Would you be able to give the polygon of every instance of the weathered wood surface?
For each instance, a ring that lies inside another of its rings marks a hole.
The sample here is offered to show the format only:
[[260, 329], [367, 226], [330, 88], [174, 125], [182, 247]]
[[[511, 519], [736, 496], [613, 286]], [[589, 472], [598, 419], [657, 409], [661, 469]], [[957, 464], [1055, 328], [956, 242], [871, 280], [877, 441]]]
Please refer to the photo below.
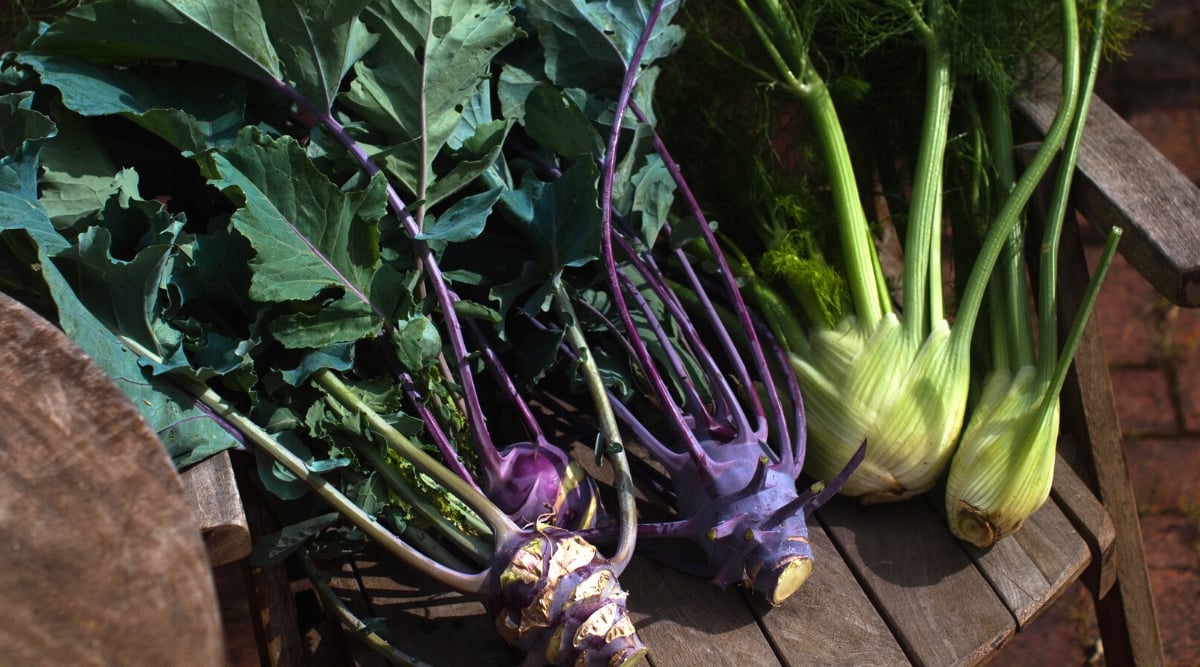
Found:
[[0, 476], [0, 661], [13, 665], [222, 665], [224, 657], [219, 610], [204, 545], [177, 475], [155, 435], [115, 386], [74, 344], [40, 317], [7, 296], [0, 293]]
[[[748, 591], [734, 588], [722, 591], [706, 581], [681, 574], [646, 557], [637, 555], [621, 581], [630, 593], [629, 606], [654, 667], [771, 665], [804, 666], [974, 665], [986, 661], [1072, 583], [1090, 561], [1090, 549], [1057, 502], [1047, 503], [1016, 535], [985, 551], [966, 547], [951, 537], [940, 513], [927, 501], [863, 508], [842, 498], [821, 509], [810, 533], [818, 563], [811, 578], [794, 597], [774, 609]], [[497, 638], [482, 603], [438, 588], [408, 574], [383, 555], [373, 550], [349, 560], [327, 565], [332, 589], [361, 618], [383, 618], [393, 641], [414, 657], [441, 666], [519, 664], [518, 658]], [[325, 626], [308, 628], [304, 664], [330, 666], [383, 664], [350, 633]], [[279, 584], [283, 595], [293, 595], [296, 585]]]
[[211, 566], [216, 567], [235, 562], [249, 556], [252, 549], [245, 511], [237, 490], [237, 485], [229, 459], [229, 451], [222, 451], [187, 469], [180, 476], [187, 498], [192, 499], [199, 526], [207, 548]]
[[[1188, 307], [1200, 307], [1200, 236], [1195, 229], [1200, 215], [1200, 189], [1134, 129], [1100, 99], [1092, 96], [1085, 140], [1081, 146], [1075, 192], [1076, 204], [1087, 219], [1104, 233], [1114, 225], [1126, 231], [1119, 250], [1151, 285], [1174, 303]], [[1049, 126], [1059, 99], [1059, 69], [1051, 67], [1019, 102], [1018, 108], [1032, 123], [1038, 132], [1044, 133]]]

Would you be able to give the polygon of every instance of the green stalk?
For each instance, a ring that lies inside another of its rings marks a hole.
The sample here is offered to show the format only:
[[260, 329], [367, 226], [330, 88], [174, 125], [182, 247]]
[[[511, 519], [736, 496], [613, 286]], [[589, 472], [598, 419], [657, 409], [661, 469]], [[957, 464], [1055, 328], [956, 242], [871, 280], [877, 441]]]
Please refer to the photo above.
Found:
[[[471, 537], [449, 521], [437, 508], [419, 496], [408, 482], [400, 474], [392, 464], [372, 443], [365, 443], [352, 439], [351, 446], [361, 456], [381, 475], [385, 483], [392, 489], [411, 507], [414, 512], [434, 525], [449, 540], [473, 558], [476, 563], [482, 565], [491, 557], [492, 553], [488, 545]], [[490, 530], [477, 520], [472, 522], [485, 529], [484, 534], [490, 535]]]
[[352, 523], [408, 566], [433, 578], [443, 584], [464, 592], [482, 593], [487, 583], [486, 572], [468, 574], [452, 571], [421, 553], [402, 541], [320, 475], [311, 471], [305, 463], [252, 420], [243, 415], [212, 389], [190, 378], [174, 377], [176, 381], [189, 393], [202, 402], [218, 416], [232, 425], [257, 447], [310, 487], [312, 491], [345, 517]]
[[[831, 192], [843, 247], [848, 283], [859, 326], [869, 331], [891, 308], [890, 300], [886, 299], [886, 286], [878, 284], [877, 260], [848, 149], [831, 95], [825, 83], [812, 67], [803, 45], [802, 33], [792, 14], [776, 0], [763, 1], [770, 27], [750, 8], [745, 0], [737, 0], [740, 8], [779, 72], [782, 86], [803, 103], [810, 112], [827, 166]], [[776, 37], [791, 51], [791, 63], [778, 49]]]
[[974, 265], [961, 299], [954, 330], [957, 339], [953, 342], [955, 354], [966, 355], [988, 282], [988, 278], [1021, 213], [1061, 147], [1073, 118], [1079, 94], [1080, 80], [1079, 37], [1075, 4], [1073, 0], [1061, 0], [1064, 25], [1064, 50], [1062, 95], [1056, 115], [1041, 144], [1027, 168], [1021, 175], [988, 231]]
[[[1065, 216], [1080, 145], [1087, 117], [1102, 50], [1107, 12], [1107, 0], [1098, 0], [1095, 12], [1093, 32], [1089, 47], [1080, 99], [1065, 142], [1046, 222], [1040, 256], [1039, 313], [1039, 357], [1045, 360], [1054, 359], [1059, 352], [1056, 348], [1057, 332], [1057, 309], [1056, 302], [1057, 268], [1061, 231]], [[1039, 364], [1039, 373], [1047, 380], [1051, 372], [1052, 364]]]
[[927, 21], [922, 21], [915, 15], [926, 58], [926, 88], [922, 134], [916, 163], [906, 239], [903, 284], [904, 326], [906, 334], [912, 341], [921, 341], [937, 319], [941, 319], [941, 271], [940, 262], [942, 178], [950, 121], [953, 85], [949, 54], [938, 33], [944, 19], [945, 8], [942, 0], [929, 0]]
[[362, 400], [355, 392], [328, 369], [321, 369], [313, 373], [312, 378], [317, 385], [345, 407], [364, 418], [371, 430], [384, 439], [388, 447], [440, 484], [474, 511], [498, 533], [516, 533], [519, 529], [515, 523], [477, 490], [448, 470], [396, 429]]
[[[1033, 325], [1027, 296], [1023, 247], [1024, 236], [1023, 221], [1019, 219], [1012, 229], [1003, 249], [997, 274], [992, 312], [994, 328], [999, 330], [993, 335], [993, 346], [1005, 350], [1005, 363], [1003, 367], [1012, 370], [1036, 363], [1032, 339]], [[988, 85], [985, 94], [985, 119], [990, 152], [997, 176], [997, 190], [1003, 199], [1011, 193], [1016, 177], [1010, 110], [1005, 95], [993, 86]]]
[[637, 511], [635, 501], [631, 471], [615, 415], [610, 404], [608, 393], [587, 341], [578, 325], [578, 319], [562, 280], [555, 278], [554, 283], [553, 299], [562, 317], [566, 340], [577, 358], [583, 373], [583, 378], [597, 412], [608, 458], [614, 465], [615, 478], [614, 483], [618, 498], [621, 520], [621, 526], [617, 549], [610, 559], [611, 567], [619, 577], [632, 558], [636, 542]]

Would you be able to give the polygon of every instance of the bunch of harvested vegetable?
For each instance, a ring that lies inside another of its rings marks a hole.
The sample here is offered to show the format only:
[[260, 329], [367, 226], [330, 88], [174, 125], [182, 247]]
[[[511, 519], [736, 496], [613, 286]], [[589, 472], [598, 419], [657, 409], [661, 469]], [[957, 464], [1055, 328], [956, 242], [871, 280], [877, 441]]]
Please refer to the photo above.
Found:
[[[705, 200], [747, 253], [739, 268], [746, 286], [789, 349], [804, 394], [812, 443], [806, 469], [817, 478], [830, 479], [865, 441], [867, 456], [841, 492], [870, 503], [909, 498], [932, 488], [952, 459], [969, 405], [973, 335], [992, 271], [1010, 236], [1021, 236], [1020, 218], [1032, 194], [1057, 157], [1080, 107], [1078, 22], [1075, 3], [968, 3], [943, 0], [860, 3], [791, 2], [738, 0], [736, 12], [713, 7], [696, 22], [711, 37], [705, 48], [723, 54], [724, 64], [771, 96], [778, 93], [801, 104], [798, 115], [812, 131], [810, 141], [781, 149], [804, 161], [809, 146], [818, 157], [806, 178], [826, 188], [819, 192], [760, 165], [745, 170], [753, 180], [723, 208], [719, 198]], [[1007, 189], [996, 188], [993, 208], [964, 212], [947, 203], [947, 184], [963, 166], [954, 118], [970, 104], [975, 88], [993, 87], [1002, 106], [1032, 52], [1049, 44], [1063, 65], [1063, 94], [1055, 121], [1024, 170]], [[946, 315], [941, 244], [950, 220], [956, 242], [984, 236], [978, 251], [954, 269], [960, 283], [952, 318]], [[895, 255], [889, 247], [878, 248], [864, 205], [876, 203], [878, 229], [892, 225], [903, 232], [900, 298], [894, 301], [884, 265]], [[736, 145], [747, 145], [733, 120], [714, 114], [705, 126], [715, 133], [733, 133]], [[784, 286], [804, 314], [799, 316], [767, 279]], [[897, 64], [914, 62], [924, 67], [916, 77]], [[859, 186], [863, 173], [885, 191]], [[1043, 39], [1047, 27], [1058, 33], [1058, 40]], [[771, 158], [771, 144], [758, 157]], [[1043, 338], [1052, 351], [1056, 337]]]
[[[715, 238], [669, 151], [632, 96], [641, 74], [636, 50], [614, 115], [623, 118], [627, 103], [637, 123], [631, 134], [646, 133], [655, 157], [646, 165], [665, 169], [682, 196], [691, 222], [675, 230], [665, 219], [633, 228], [629, 216], [616, 216], [612, 206], [616, 170], [615, 149], [621, 139], [622, 123], [614, 122], [607, 141], [601, 189], [603, 208], [603, 258], [608, 283], [597, 288], [610, 312], [593, 302], [588, 310], [594, 330], [606, 333], [610, 351], [635, 371], [619, 384], [642, 387], [650, 409], [641, 411], [614, 400], [623, 426], [666, 472], [665, 479], [644, 465], [646, 486], [661, 492], [676, 514], [668, 521], [642, 522], [641, 535], [685, 541], [700, 549], [695, 553], [668, 551], [670, 564], [711, 579], [722, 588], [738, 581], [764, 594], [772, 604], [779, 604], [800, 587], [812, 571], [812, 552], [807, 540], [806, 516], [839, 488], [857, 461], [853, 461], [820, 493], [798, 491], [797, 483], [805, 458], [805, 409], [789, 365], [772, 366], [779, 358], [775, 340], [760, 341], [761, 329], [755, 325]], [[715, 265], [716, 286], [708, 286], [682, 247], [689, 233], [700, 236], [705, 257]], [[683, 284], [674, 283], [659, 261], [672, 261]], [[732, 313], [732, 323], [720, 317], [719, 304]], [[786, 396], [776, 385], [782, 380]]]
[[[308, 488], [411, 566], [454, 589], [486, 596], [502, 635], [534, 659], [559, 664], [621, 664], [645, 653], [625, 612], [625, 595], [615, 581], [632, 553], [635, 517], [623, 449], [608, 448], [617, 479], [621, 529], [616, 552], [607, 559], [576, 535], [530, 515], [588, 524], [595, 504], [573, 477], [568, 459], [544, 438], [532, 414], [521, 414], [529, 440], [497, 448], [476, 383], [474, 360], [478, 354], [517, 407], [525, 404], [504, 368], [461, 316], [493, 317], [494, 310], [460, 299], [441, 267], [439, 254], [479, 233], [501, 191], [475, 188], [488, 174], [508, 171], [501, 149], [511, 124], [492, 112], [492, 85], [507, 45], [570, 72], [571, 40], [595, 39], [611, 16], [581, 13], [569, 3], [513, 6], [488, 0], [445, 7], [399, 1], [344, 4], [231, 2], [200, 7], [185, 3], [126, 0], [86, 5], [49, 27], [36, 25], [4, 69], [5, 139], [0, 247], [14, 267], [10, 288], [56, 321], [130, 391], [181, 466], [240, 440], [254, 445], [264, 482], [282, 497], [299, 498]], [[160, 194], [171, 208], [141, 197], [137, 170], [119, 168], [104, 144], [114, 127], [187, 176]], [[525, 41], [514, 16], [534, 15], [536, 8], [564, 23], [554, 44]], [[570, 335], [574, 355], [588, 355], [582, 337]], [[405, 206], [402, 189], [418, 204]], [[562, 309], [564, 329], [575, 326]], [[607, 394], [594, 395], [603, 411]]]

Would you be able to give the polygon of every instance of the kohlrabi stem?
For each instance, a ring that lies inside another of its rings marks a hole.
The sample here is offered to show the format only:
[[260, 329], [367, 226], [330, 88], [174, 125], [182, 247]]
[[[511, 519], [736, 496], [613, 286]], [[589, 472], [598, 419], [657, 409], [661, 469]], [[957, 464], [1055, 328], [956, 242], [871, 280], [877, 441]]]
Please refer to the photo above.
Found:
[[[746, 0], [737, 0], [739, 7], [779, 71], [779, 83], [804, 104], [810, 113], [827, 167], [830, 187], [842, 245], [849, 289], [859, 325], [869, 331], [891, 308], [890, 300], [880, 297], [887, 292], [878, 283], [873, 242], [863, 208], [849, 151], [831, 95], [824, 81], [813, 69], [801, 40], [803, 36], [794, 16], [774, 0], [765, 2], [768, 21], [777, 26], [776, 36], [789, 42], [778, 46], [770, 30], [748, 5]], [[780, 46], [789, 50], [799, 62], [789, 62], [780, 50]]]
[[617, 492], [620, 516], [620, 531], [617, 548], [610, 560], [610, 565], [619, 577], [631, 560], [636, 543], [637, 512], [634, 495], [632, 475], [620, 432], [607, 391], [586, 339], [582, 332], [570, 298], [562, 281], [555, 278], [553, 297], [555, 305], [561, 315], [566, 341], [576, 357], [586, 386], [596, 409], [601, 433], [608, 458], [613, 463], [615, 476], [614, 484]]
[[386, 658], [389, 663], [409, 667], [432, 667], [431, 665], [401, 651], [368, 627], [330, 587], [325, 574], [320, 571], [310, 555], [301, 548], [299, 555], [299, 560], [309, 580], [318, 593], [323, 609], [330, 610], [337, 619], [370, 648]]
[[[468, 353], [462, 329], [454, 307], [457, 297], [450, 289], [427, 242], [419, 237], [421, 230], [417, 220], [389, 181], [385, 181], [387, 201], [409, 237], [422, 270], [427, 275], [436, 299], [446, 321], [445, 334], [449, 340], [454, 359], [454, 368], [458, 372], [457, 379], [465, 398], [463, 405], [475, 436], [483, 446], [494, 448], [471, 371], [467, 366]], [[281, 83], [275, 86], [304, 109], [309, 111], [328, 132], [344, 147], [365, 175], [374, 176], [380, 169], [362, 147], [328, 111], [315, 107], [292, 87]]]
[[1074, 116], [1063, 147], [1052, 197], [1046, 218], [1043, 240], [1040, 251], [1038, 316], [1039, 332], [1039, 374], [1046, 381], [1055, 365], [1051, 361], [1060, 353], [1057, 349], [1057, 309], [1056, 296], [1058, 259], [1061, 231], [1065, 216], [1080, 145], [1087, 117], [1102, 50], [1107, 12], [1107, 0], [1098, 0], [1096, 7], [1080, 93]]
[[358, 395], [329, 369], [320, 369], [312, 374], [312, 380], [324, 391], [344, 406], [363, 417], [371, 430], [384, 439], [388, 446], [458, 498], [493, 528], [498, 543], [504, 543], [504, 538], [517, 532], [519, 528], [512, 520], [476, 489], [443, 466], [396, 429], [362, 400]]
[[[483, 565], [491, 555], [490, 549], [482, 542], [471, 537], [455, 526], [436, 508], [418, 494], [373, 442], [360, 442], [351, 438], [351, 446], [355, 452], [376, 470], [387, 486], [397, 493], [412, 509], [412, 511], [436, 527], [446, 538], [473, 558], [477, 564]], [[491, 529], [471, 515], [467, 515], [467, 521], [484, 535], [490, 535]], [[343, 413], [349, 410], [331, 397], [325, 398], [333, 410]]]
[[924, 113], [920, 143], [915, 168], [906, 236], [903, 281], [903, 325], [906, 334], [911, 341], [923, 341], [936, 319], [941, 319], [941, 206], [944, 164], [954, 88], [949, 54], [940, 34], [945, 12], [943, 0], [931, 0], [927, 3], [928, 13], [919, 33], [924, 47], [926, 72]]
[[[242, 414], [216, 391], [196, 379], [180, 374], [174, 374], [170, 378], [179, 388], [199, 401], [224, 424], [233, 425], [244, 438], [303, 482], [318, 496], [360, 529], [407, 565], [449, 587], [464, 593], [482, 594], [487, 583], [486, 572], [468, 574], [454, 570], [426, 556], [401, 540], [321, 476], [309, 469], [308, 465], [254, 421]], [[161, 364], [163, 360], [155, 353], [131, 338], [119, 336], [121, 342], [136, 354], [148, 360]], [[458, 480], [452, 473], [445, 472], [447, 477]]]
[[1079, 42], [1075, 0], [1060, 0], [1064, 33], [1062, 72], [1062, 96], [1054, 119], [1037, 151], [1005, 201], [988, 231], [973, 266], [961, 299], [954, 327], [953, 353], [964, 356], [968, 353], [971, 339], [990, 275], [1009, 236], [1021, 213], [1047, 170], [1056, 157], [1072, 120], [1079, 93]]
[[358, 528], [410, 567], [453, 589], [468, 593], [483, 593], [487, 583], [487, 572], [469, 574], [455, 571], [426, 556], [401, 540], [321, 476], [308, 468], [307, 464], [274, 438], [256, 423], [243, 415], [212, 389], [191, 378], [177, 376], [176, 381], [188, 392], [200, 400], [223, 419], [232, 424], [254, 445], [310, 487], [315, 494], [339, 512]]

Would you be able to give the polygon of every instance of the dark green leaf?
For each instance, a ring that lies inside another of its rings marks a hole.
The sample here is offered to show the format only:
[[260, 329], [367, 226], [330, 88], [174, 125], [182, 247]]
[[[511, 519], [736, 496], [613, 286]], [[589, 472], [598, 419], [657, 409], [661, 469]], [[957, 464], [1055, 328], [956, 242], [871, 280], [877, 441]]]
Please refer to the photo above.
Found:
[[503, 189], [498, 186], [487, 191], [462, 198], [457, 201], [421, 233], [418, 238], [434, 241], [447, 242], [463, 242], [477, 237], [483, 229], [494, 204], [498, 201]]
[[532, 89], [525, 101], [524, 125], [528, 133], [539, 145], [567, 159], [599, 160], [604, 155], [604, 141], [595, 127], [573, 100], [563, 92], [549, 85], [541, 85]]
[[85, 4], [73, 10], [54, 24], [33, 43], [32, 52], [70, 55], [94, 63], [123, 63], [156, 59], [200, 62], [236, 72], [249, 78], [281, 80], [283, 76], [278, 57], [267, 31], [267, 25], [257, 0], [224, 0], [219, 4], [182, 0], [114, 0], [109, 2]]
[[508, 2], [501, 0], [387, 0], [373, 4], [364, 18], [373, 32], [380, 34], [380, 42], [355, 68], [355, 77], [343, 101], [378, 131], [382, 132], [391, 144], [392, 166], [406, 189], [420, 199], [427, 198], [422, 185], [433, 183], [432, 162], [457, 129], [463, 110], [485, 80], [488, 65], [498, 51], [518, 35]]
[[567, 266], [582, 266], [599, 255], [601, 218], [598, 203], [598, 190], [599, 168], [594, 161], [579, 161], [568, 167], [558, 179], [546, 183], [526, 174], [520, 190], [505, 192], [505, 201], [514, 215], [514, 220], [530, 243], [532, 253], [548, 276], [553, 276]]
[[274, 533], [262, 536], [253, 547], [249, 560], [254, 567], [270, 567], [280, 564], [297, 549], [327, 528], [337, 523], [340, 519], [340, 514], [333, 512], [308, 519], [288, 526]]
[[381, 261], [378, 245], [378, 223], [386, 205], [383, 179], [375, 177], [364, 191], [343, 192], [320, 173], [295, 141], [289, 138], [273, 140], [252, 129], [243, 132], [237, 146], [226, 151], [209, 151], [200, 157], [205, 174], [240, 206], [232, 220], [234, 228], [248, 239], [257, 254], [251, 263], [250, 297], [260, 302], [307, 301], [326, 289], [339, 289], [356, 298], [358, 303], [344, 302], [343, 313], [357, 308], [357, 334], [343, 333], [340, 340], [367, 336], [377, 328], [382, 317], [369, 302], [368, 292]]
[[277, 52], [282, 60], [286, 76], [297, 88], [302, 95], [325, 111], [330, 109], [347, 72], [375, 44], [376, 36], [369, 33], [358, 17], [370, 0], [340, 0], [336, 2], [325, 0], [260, 0], [267, 27]]

